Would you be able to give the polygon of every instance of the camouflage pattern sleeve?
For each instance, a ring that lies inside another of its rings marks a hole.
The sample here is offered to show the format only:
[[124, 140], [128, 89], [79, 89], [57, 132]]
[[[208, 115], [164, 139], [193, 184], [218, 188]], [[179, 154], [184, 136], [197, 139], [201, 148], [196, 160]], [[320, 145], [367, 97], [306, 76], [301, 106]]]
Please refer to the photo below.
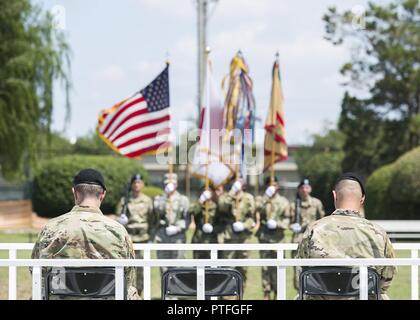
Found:
[[[390, 286], [394, 276], [396, 274], [397, 270], [395, 266], [386, 266], [381, 270], [380, 276], [381, 276], [380, 283], [381, 293], [385, 295], [387, 291]], [[390, 240], [387, 234], [385, 234], [385, 253], [384, 251], [385, 258], [394, 258], [396, 257], [394, 249]]]
[[150, 238], [148, 240], [153, 242], [155, 234], [156, 234], [159, 222], [159, 218], [155, 212], [153, 206], [153, 202], [150, 198], [150, 200], [148, 204], [147, 214], [148, 224], [148, 231]]
[[245, 223], [244, 223], [246, 230], [247, 228], [250, 232], [255, 226], [255, 211], [256, 206], [255, 205], [255, 201], [253, 196], [249, 194], [246, 194], [247, 198], [246, 199], [246, 212], [244, 213], [245, 219]]
[[325, 211], [322, 203], [319, 199], [318, 201], [317, 210], [317, 219], [321, 219], [322, 218], [325, 216]]
[[180, 213], [180, 219], [178, 219], [175, 223], [175, 225], [179, 227], [181, 231], [181, 232], [185, 232], [188, 227], [190, 223], [189, 206], [190, 206], [188, 198], [185, 196], [181, 196], [180, 203], [181, 208], [178, 210], [182, 211]]
[[44, 227], [39, 234], [32, 251], [31, 258], [34, 259], [40, 259], [41, 249], [41, 245], [44, 233], [45, 227]]
[[289, 203], [285, 203], [279, 215], [277, 215], [277, 217], [276, 221], [279, 228], [284, 230], [288, 229], [288, 228], [290, 224], [290, 205]]
[[[138, 292], [136, 286], [136, 271], [135, 267], [128, 267], [126, 268], [125, 269], [125, 277], [127, 289], [127, 300], [138, 300], [139, 298]], [[127, 232], [124, 237], [126, 252], [126, 259], [135, 259], [135, 253], [132, 242]]]
[[51, 252], [51, 248], [50, 250], [46, 250], [47, 248], [50, 244], [52, 240], [52, 237], [54, 233], [50, 230], [49, 225], [50, 224], [46, 224], [42, 229], [39, 234], [38, 238], [34, 246], [31, 257], [33, 259], [47, 259], [52, 258], [55, 252]]
[[261, 213], [262, 209], [263, 211], [264, 201], [264, 197], [260, 196], [257, 196], [255, 199], [255, 212], [257, 212]]
[[296, 255], [294, 258], [299, 258], [301, 259], [310, 258], [310, 249], [312, 237], [312, 232], [311, 227], [308, 227], [303, 234], [301, 242], [298, 245], [298, 247]]
[[120, 215], [121, 214], [124, 202], [124, 198], [125, 197], [121, 198], [117, 205], [115, 209], [115, 213], [116, 215]]

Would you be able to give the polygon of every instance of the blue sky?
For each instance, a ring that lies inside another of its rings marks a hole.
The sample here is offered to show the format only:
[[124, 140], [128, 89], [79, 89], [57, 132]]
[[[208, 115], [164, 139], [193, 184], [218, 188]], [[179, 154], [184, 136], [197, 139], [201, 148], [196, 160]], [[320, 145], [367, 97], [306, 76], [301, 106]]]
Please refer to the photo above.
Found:
[[[171, 62], [170, 75], [172, 113], [175, 127], [182, 121], [196, 115], [196, 93], [197, 89], [196, 60], [196, 17], [194, 0], [66, 0], [59, 1], [35, 0], [48, 10], [59, 4], [65, 9], [65, 32], [73, 52], [72, 69], [73, 90], [71, 94], [72, 110], [71, 121], [65, 134], [70, 138], [84, 135], [95, 128], [99, 111], [110, 106], [145, 86], [163, 69], [168, 51]], [[254, 83], [257, 106], [257, 114], [264, 122], [269, 102], [271, 82], [271, 72], [275, 51], [279, 51], [282, 80], [285, 102], [286, 133], [289, 144], [308, 143], [310, 134], [320, 132], [327, 122], [336, 123], [340, 110], [340, 104], [344, 89], [340, 84], [344, 80], [339, 74], [339, 68], [349, 57], [349, 47], [335, 47], [324, 39], [324, 25], [321, 18], [328, 6], [335, 5], [340, 9], [350, 9], [358, 5], [367, 5], [365, 0], [297, 0], [293, 1], [277, 0], [218, 0], [208, 24], [208, 44], [211, 48], [215, 79], [219, 82], [228, 71], [230, 59], [240, 48], [248, 63]], [[55, 104], [52, 129], [60, 131], [64, 128], [64, 93], [57, 85], [55, 93]], [[257, 127], [262, 127], [264, 123], [258, 123]]]

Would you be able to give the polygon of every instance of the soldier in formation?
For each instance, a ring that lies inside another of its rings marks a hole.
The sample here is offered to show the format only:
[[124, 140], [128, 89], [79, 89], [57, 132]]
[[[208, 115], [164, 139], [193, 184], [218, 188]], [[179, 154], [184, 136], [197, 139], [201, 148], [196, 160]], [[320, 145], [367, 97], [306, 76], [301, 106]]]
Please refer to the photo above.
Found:
[[[121, 214], [118, 221], [125, 226], [130, 236], [133, 243], [147, 243], [153, 241], [157, 220], [153, 211], [153, 204], [152, 199], [143, 193], [144, 183], [142, 176], [139, 173], [132, 176], [128, 187], [130, 192], [126, 192], [126, 196], [122, 197], [116, 208], [116, 212]], [[143, 268], [137, 268], [137, 289], [140, 295], [143, 290]], [[142, 257], [142, 251], [136, 251], [136, 258], [141, 259]]]
[[[284, 231], [289, 228], [290, 220], [290, 206], [289, 201], [278, 193], [279, 186], [277, 177], [273, 177], [273, 182], [270, 177], [267, 177], [265, 183], [266, 189], [264, 195], [256, 197], [256, 210], [257, 230], [256, 235], [260, 243], [280, 243], [285, 237]], [[275, 295], [277, 294], [277, 269], [274, 267], [270, 267], [262, 266], [262, 284], [265, 300], [276, 299]], [[261, 258], [266, 259], [277, 259], [277, 251], [269, 250], [271, 251], [260, 251]]]

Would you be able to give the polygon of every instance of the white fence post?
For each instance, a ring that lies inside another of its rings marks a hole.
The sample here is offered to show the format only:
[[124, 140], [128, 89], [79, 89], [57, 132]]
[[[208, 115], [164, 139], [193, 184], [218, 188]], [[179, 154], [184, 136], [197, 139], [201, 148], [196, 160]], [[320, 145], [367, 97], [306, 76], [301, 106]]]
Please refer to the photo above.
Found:
[[[418, 265], [411, 265], [411, 300], [418, 300], [419, 289], [418, 276]], [[411, 258], [418, 258], [418, 250], [416, 249], [412, 249], [411, 252]]]
[[360, 266], [359, 269], [359, 288], [360, 300], [368, 300], [368, 275], [367, 266]]
[[197, 300], [204, 300], [205, 298], [205, 267], [197, 267]]
[[[143, 269], [143, 278], [144, 276], [143, 283], [143, 294], [144, 300], [151, 300], [151, 267], [146, 265]], [[146, 260], [150, 260], [151, 258], [151, 250], [149, 249], [145, 249], [144, 252], [144, 259]]]
[[115, 300], [124, 300], [124, 279], [124, 267], [116, 267], [115, 270]]
[[[14, 266], [10, 266], [9, 269], [9, 300], [16, 300], [17, 296], [17, 268]], [[15, 249], [10, 249], [9, 252], [9, 259], [13, 259], [12, 260], [16, 259], [17, 255], [17, 250]]]
[[[277, 300], [286, 300], [286, 267], [284, 266], [278, 266], [277, 269]], [[277, 259], [282, 260], [284, 259], [284, 250], [277, 250]]]
[[41, 283], [41, 267], [33, 267], [32, 272], [32, 300], [40, 300], [42, 299], [42, 295], [41, 288], [42, 290]]
[[[213, 248], [210, 252], [211, 255], [210, 258], [212, 261], [216, 261], [218, 258], [218, 250], [214, 249]], [[213, 296], [209, 299], [213, 300], [217, 300], [219, 299], [215, 296]], [[215, 266], [210, 266], [213, 268], [218, 268]]]

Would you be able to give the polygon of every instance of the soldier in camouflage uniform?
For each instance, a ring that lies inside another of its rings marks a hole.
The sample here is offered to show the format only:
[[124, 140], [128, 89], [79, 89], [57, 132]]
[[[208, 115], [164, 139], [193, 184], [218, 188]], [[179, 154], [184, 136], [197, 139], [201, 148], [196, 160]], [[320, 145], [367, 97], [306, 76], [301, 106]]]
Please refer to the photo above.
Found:
[[[309, 224], [315, 221], [324, 217], [325, 213], [324, 208], [322, 202], [318, 199], [311, 196], [312, 188], [310, 184], [308, 179], [303, 179], [298, 186], [297, 197], [300, 201], [300, 223], [296, 223], [296, 211], [295, 209], [296, 203], [291, 203], [291, 219], [295, 222], [290, 226], [294, 233], [292, 238], [292, 242], [297, 243], [301, 241], [303, 234]], [[295, 267], [294, 269], [294, 286], [297, 291], [298, 287], [298, 281], [299, 283], [298, 274]], [[292, 251], [292, 257], [296, 255], [297, 251]]]
[[[189, 202], [188, 198], [177, 191], [177, 174], [166, 174], [164, 182], [165, 188], [165, 194], [161, 196], [156, 196], [154, 200], [154, 211], [159, 220], [159, 224], [155, 239], [156, 243], [177, 243], [179, 244], [186, 243], [186, 236], [185, 234], [190, 222], [188, 211], [189, 209]], [[157, 255], [158, 259], [180, 259], [184, 258], [184, 251], [168, 250], [158, 250]], [[161, 267], [161, 273], [164, 273], [169, 267]]]
[[[255, 201], [252, 195], [244, 191], [244, 185], [242, 180], [238, 180], [233, 183], [230, 191], [219, 197], [218, 204], [218, 213], [220, 221], [223, 226], [222, 230], [218, 236], [218, 243], [245, 243], [252, 235], [252, 233], [256, 225], [255, 220]], [[244, 259], [248, 258], [248, 251], [243, 251], [228, 250], [223, 251], [222, 258], [229, 259]], [[237, 267], [236, 269], [242, 273], [244, 280], [244, 289], [245, 285], [247, 272], [247, 267]]]
[[[103, 177], [98, 171], [91, 169], [81, 170], [73, 179], [73, 190], [75, 205], [71, 211], [49, 221], [42, 229], [32, 251], [32, 259], [134, 259], [134, 249], [130, 238], [124, 227], [117, 222], [104, 216], [99, 207], [106, 194], [106, 189]], [[139, 299], [136, 287], [136, 279], [135, 268], [125, 268], [125, 277], [127, 292], [127, 299]]]
[[[123, 212], [126, 200], [124, 196], [118, 204], [116, 209], [116, 213], [122, 213], [118, 221], [125, 226], [130, 236], [133, 243], [146, 243], [153, 240], [157, 221], [154, 214], [152, 200], [142, 192], [144, 184], [141, 174], [136, 174], [132, 176], [130, 186], [131, 191], [128, 198], [126, 212]], [[139, 295], [143, 290], [143, 268], [136, 268], [137, 272], [137, 288]], [[136, 251], [136, 259], [142, 259], [142, 251]]]
[[[190, 207], [189, 211], [191, 216], [194, 217], [195, 229], [192, 239], [192, 243], [217, 243], [217, 235], [220, 229], [220, 224], [218, 223], [216, 214], [218, 197], [214, 189], [212, 187], [210, 190], [206, 190], [202, 193], [197, 202], [193, 203]], [[210, 259], [210, 251], [201, 251], [195, 250], [193, 254], [194, 259]], [[206, 214], [206, 204], [207, 206], [207, 217]]]
[[[256, 197], [256, 210], [257, 230], [256, 235], [260, 243], [280, 243], [284, 237], [284, 230], [288, 229], [290, 222], [290, 205], [288, 200], [284, 197], [278, 194], [278, 181], [275, 176], [272, 183], [270, 177], [267, 177], [265, 184], [267, 188], [264, 195]], [[270, 267], [264, 266], [262, 269], [262, 283], [265, 300], [270, 300], [271, 296], [271, 293], [274, 293], [274, 299], [277, 292], [277, 271], [275, 267]], [[262, 259], [277, 259], [277, 251], [260, 251], [260, 255]]]
[[[381, 227], [363, 218], [360, 213], [365, 199], [365, 190], [361, 179], [356, 175], [352, 173], [346, 173], [339, 178], [337, 183], [333, 192], [336, 210], [329, 216], [315, 222], [308, 226], [299, 245], [298, 250], [297, 258], [395, 258], [395, 253], [393, 247], [387, 234]], [[374, 266], [380, 277], [380, 286], [382, 299], [388, 299], [386, 293], [396, 272], [395, 266]], [[311, 296], [312, 299], [332, 299], [332, 297], [322, 296]], [[350, 299], [347, 297], [339, 297], [342, 299]]]

